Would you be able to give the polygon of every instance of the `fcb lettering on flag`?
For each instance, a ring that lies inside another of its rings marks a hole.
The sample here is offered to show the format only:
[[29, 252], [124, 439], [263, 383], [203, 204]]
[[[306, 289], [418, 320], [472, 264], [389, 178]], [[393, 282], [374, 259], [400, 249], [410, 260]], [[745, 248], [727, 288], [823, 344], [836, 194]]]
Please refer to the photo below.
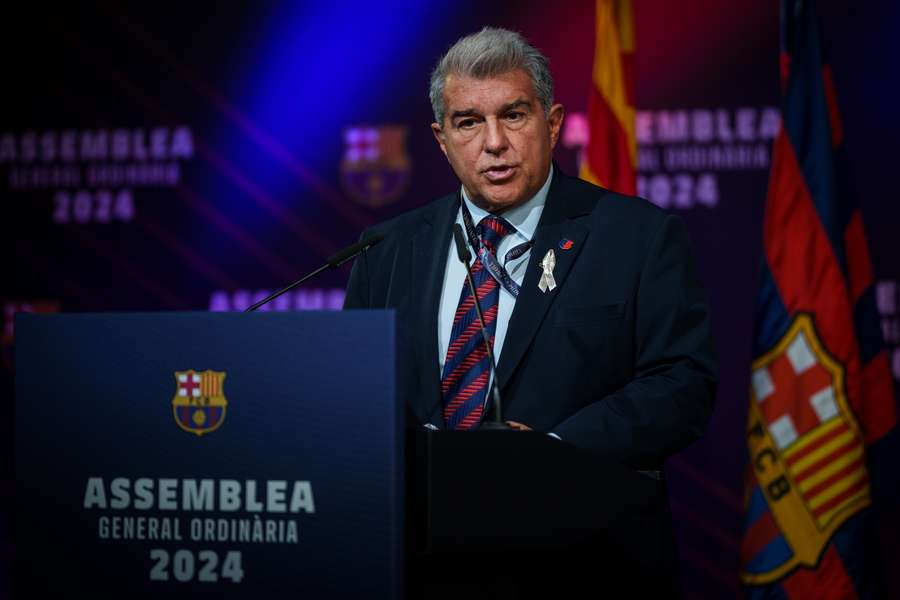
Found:
[[635, 128], [634, 84], [633, 63], [635, 40], [631, 0], [596, 0], [596, 37], [591, 90], [588, 102], [588, 116], [589, 138], [585, 147], [580, 170], [580, 178], [618, 192], [632, 195], [636, 193], [636, 170], [637, 150]]
[[897, 405], [875, 309], [872, 272], [860, 210], [849, 184], [836, 91], [819, 39], [818, 20], [813, 2], [801, 0], [782, 1], [782, 126], [775, 141], [764, 223], [762, 274], [756, 314], [747, 435], [749, 455], [744, 532], [741, 550], [741, 577], [751, 597], [808, 598], [877, 598], [880, 590], [870, 526], [870, 508], [878, 479], [870, 467], [872, 447], [897, 433]]

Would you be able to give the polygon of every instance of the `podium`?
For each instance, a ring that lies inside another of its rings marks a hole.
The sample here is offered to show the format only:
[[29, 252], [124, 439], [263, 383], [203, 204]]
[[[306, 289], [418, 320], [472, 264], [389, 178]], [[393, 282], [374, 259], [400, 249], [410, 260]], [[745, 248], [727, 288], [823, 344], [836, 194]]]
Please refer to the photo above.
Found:
[[541, 433], [513, 431], [410, 431], [407, 443], [407, 530], [408, 560], [407, 589], [411, 598], [518, 598], [613, 597], [680, 597], [680, 593], [669, 511], [663, 482], [654, 474], [643, 474]]
[[18, 315], [16, 320], [15, 511], [13, 585], [15, 598], [234, 598], [290, 596], [312, 598], [398, 598], [403, 589], [403, 419], [394, 388], [394, 315], [388, 312], [324, 313], [193, 313]]
[[16, 598], [82, 594], [97, 598], [232, 598], [296, 595], [318, 598], [566, 597], [586, 583], [599, 591], [629, 590], [649, 581], [673, 581], [675, 563], [663, 483], [540, 433], [507, 431], [431, 432], [403, 424], [404, 408], [394, 389], [394, 316], [388, 311], [338, 313], [18, 315], [16, 325], [16, 491], [14, 587]]

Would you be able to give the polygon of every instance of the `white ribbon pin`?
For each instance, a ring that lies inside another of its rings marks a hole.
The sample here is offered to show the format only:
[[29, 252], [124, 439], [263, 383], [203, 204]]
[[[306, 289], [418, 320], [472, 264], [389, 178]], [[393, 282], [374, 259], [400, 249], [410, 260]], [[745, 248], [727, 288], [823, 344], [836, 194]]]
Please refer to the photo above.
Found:
[[556, 283], [552, 273], [556, 264], [555, 255], [553, 250], [551, 247], [541, 261], [541, 266], [543, 270], [538, 286], [542, 292], [552, 291], [556, 287]]

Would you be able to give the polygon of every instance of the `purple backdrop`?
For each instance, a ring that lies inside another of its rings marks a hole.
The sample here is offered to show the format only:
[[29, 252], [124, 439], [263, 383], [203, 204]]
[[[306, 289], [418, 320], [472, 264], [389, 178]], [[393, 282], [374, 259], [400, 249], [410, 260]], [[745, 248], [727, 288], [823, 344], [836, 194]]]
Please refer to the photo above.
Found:
[[[457, 38], [486, 24], [517, 28], [548, 54], [567, 119], [557, 161], [573, 174], [587, 134], [584, 118], [593, 52], [593, 2], [543, 3], [486, 6], [473, 1], [394, 4], [347, 1], [340, 3], [276, 3], [208, 8], [187, 3], [124, 8], [101, 4], [72, 11], [22, 15], [3, 39], [5, 107], [0, 114], [0, 165], [5, 215], [1, 224], [6, 276], [0, 297], [4, 309], [1, 435], [6, 444], [0, 479], [0, 574], [8, 581], [12, 484], [12, 314], [18, 310], [54, 311], [238, 309], [316, 265], [368, 226], [451, 190], [457, 183], [432, 139], [426, 81], [434, 59]], [[635, 3], [640, 193], [687, 220], [713, 307], [714, 329], [721, 360], [721, 383], [715, 414], [707, 437], [668, 463], [686, 593], [690, 598], [738, 596], [737, 561], [742, 509], [743, 437], [748, 389], [752, 324], [770, 146], [778, 120], [777, 3], [645, 0]], [[844, 132], [868, 230], [877, 282], [877, 296], [895, 379], [900, 380], [900, 257], [895, 239], [900, 221], [891, 149], [900, 132], [900, 90], [894, 60], [900, 53], [900, 6], [867, 2], [866, 12], [835, 1], [820, 6], [845, 125]], [[273, 309], [337, 308], [341, 303], [347, 270], [332, 273], [282, 299]], [[884, 512], [885, 540], [900, 530], [900, 513]], [[900, 554], [885, 545], [893, 572], [900, 572]]]

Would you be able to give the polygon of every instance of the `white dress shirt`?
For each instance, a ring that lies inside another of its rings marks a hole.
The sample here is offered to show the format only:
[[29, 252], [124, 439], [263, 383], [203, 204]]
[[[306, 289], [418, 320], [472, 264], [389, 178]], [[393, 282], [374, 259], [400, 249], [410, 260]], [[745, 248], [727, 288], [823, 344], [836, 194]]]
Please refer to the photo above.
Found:
[[[465, 284], [465, 269], [458, 258], [452, 239], [448, 251], [438, 316], [438, 347], [439, 366], [442, 374], [445, 360], [450, 341], [454, 319], [462, 289]], [[518, 245], [529, 241], [533, 238], [545, 204], [553, 173], [552, 165], [547, 179], [537, 193], [525, 203], [499, 214], [516, 229], [502, 239], [497, 250], [498, 261], [503, 264], [506, 252]], [[500, 285], [499, 302], [493, 351], [498, 364], [516, 298]], [[522, 286], [531, 250], [504, 265], [507, 271], [518, 285]], [[462, 197], [476, 226], [489, 212], [471, 203], [463, 186]], [[465, 228], [461, 208], [457, 213], [456, 222]], [[475, 259], [475, 250], [471, 247], [473, 263]], [[492, 374], [488, 386], [492, 384]], [[537, 278], [532, 284], [537, 285]]]

